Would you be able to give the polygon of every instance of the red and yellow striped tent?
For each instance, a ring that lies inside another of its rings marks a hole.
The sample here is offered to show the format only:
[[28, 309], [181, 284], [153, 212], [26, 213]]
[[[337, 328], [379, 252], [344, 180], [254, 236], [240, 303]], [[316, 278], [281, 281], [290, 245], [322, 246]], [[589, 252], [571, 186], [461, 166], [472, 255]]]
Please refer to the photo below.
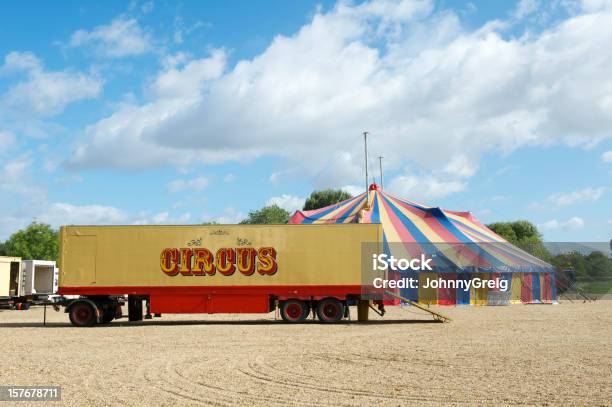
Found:
[[421, 280], [427, 278], [456, 279], [470, 279], [477, 276], [482, 279], [505, 279], [509, 287], [504, 293], [499, 290], [482, 288], [469, 290], [440, 288], [401, 289], [401, 294], [409, 299], [423, 303], [448, 305], [467, 304], [549, 303], [555, 300], [554, 270], [550, 265], [511, 244], [488, 228], [470, 213], [442, 209], [395, 197], [381, 190], [376, 184], [372, 184], [368, 192], [330, 206], [310, 211], [296, 211], [288, 223], [295, 224], [348, 223], [382, 223], [385, 251], [399, 258], [411, 258], [423, 252], [433, 257], [435, 266], [432, 273], [409, 272]]

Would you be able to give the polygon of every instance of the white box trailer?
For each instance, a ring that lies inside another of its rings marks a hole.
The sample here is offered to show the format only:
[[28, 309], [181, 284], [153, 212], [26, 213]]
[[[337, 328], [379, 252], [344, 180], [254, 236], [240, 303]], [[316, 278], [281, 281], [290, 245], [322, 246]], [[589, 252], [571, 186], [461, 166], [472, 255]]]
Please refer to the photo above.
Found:
[[22, 262], [20, 257], [14, 257], [0, 256], [0, 298], [4, 297], [6, 298], [19, 296], [19, 283], [21, 280]]
[[59, 272], [55, 261], [37, 260], [22, 260], [22, 267], [19, 290], [19, 296], [24, 297], [50, 296], [56, 294], [58, 286], [58, 278]]

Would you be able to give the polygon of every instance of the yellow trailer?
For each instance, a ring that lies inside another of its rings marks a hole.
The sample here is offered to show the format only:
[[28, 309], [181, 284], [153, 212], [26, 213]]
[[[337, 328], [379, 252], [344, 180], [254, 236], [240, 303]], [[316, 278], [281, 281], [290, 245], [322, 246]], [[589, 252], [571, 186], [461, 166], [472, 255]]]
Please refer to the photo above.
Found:
[[116, 297], [127, 295], [131, 321], [141, 319], [143, 299], [151, 313], [239, 313], [270, 312], [278, 305], [283, 321], [301, 323], [312, 311], [323, 322], [336, 322], [344, 316], [347, 306], [360, 300], [362, 292], [362, 244], [382, 242], [382, 230], [379, 224], [323, 225], [216, 225], [154, 226], [62, 226], [60, 233], [60, 269], [58, 293], [64, 295], [80, 295], [80, 299], [70, 303], [67, 308], [71, 321], [77, 326], [89, 326], [99, 322], [108, 322], [117, 316], [118, 304]]

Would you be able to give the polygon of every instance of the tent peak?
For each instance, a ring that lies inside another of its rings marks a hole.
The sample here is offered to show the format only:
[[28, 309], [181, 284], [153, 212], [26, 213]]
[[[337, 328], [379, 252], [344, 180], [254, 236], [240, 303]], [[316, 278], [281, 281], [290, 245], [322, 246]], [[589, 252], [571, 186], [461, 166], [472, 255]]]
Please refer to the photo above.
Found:
[[372, 183], [372, 185], [371, 183], [368, 189], [369, 191], [380, 190], [380, 188], [376, 183]]

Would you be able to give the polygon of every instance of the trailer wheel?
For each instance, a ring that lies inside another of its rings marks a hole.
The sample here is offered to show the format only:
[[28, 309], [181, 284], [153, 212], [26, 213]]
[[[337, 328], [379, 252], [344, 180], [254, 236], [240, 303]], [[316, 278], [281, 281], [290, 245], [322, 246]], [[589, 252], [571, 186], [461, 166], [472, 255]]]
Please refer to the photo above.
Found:
[[285, 322], [292, 323], [298, 323], [302, 322], [307, 318], [309, 311], [307, 304], [303, 301], [295, 299], [291, 299], [282, 302], [280, 306], [280, 311], [281, 317]]
[[335, 298], [330, 297], [322, 300], [318, 302], [316, 313], [317, 311], [317, 316], [320, 321], [326, 323], [334, 323], [339, 322], [342, 318], [344, 314], [344, 306], [342, 302]]
[[96, 324], [96, 313], [92, 305], [84, 301], [81, 301], [74, 304], [70, 307], [69, 316], [71, 322], [74, 326], [81, 327], [90, 327]]
[[114, 309], [108, 308], [110, 309], [105, 309], [102, 318], [102, 323], [104, 324], [108, 324], [113, 320], [115, 319], [115, 309]]

